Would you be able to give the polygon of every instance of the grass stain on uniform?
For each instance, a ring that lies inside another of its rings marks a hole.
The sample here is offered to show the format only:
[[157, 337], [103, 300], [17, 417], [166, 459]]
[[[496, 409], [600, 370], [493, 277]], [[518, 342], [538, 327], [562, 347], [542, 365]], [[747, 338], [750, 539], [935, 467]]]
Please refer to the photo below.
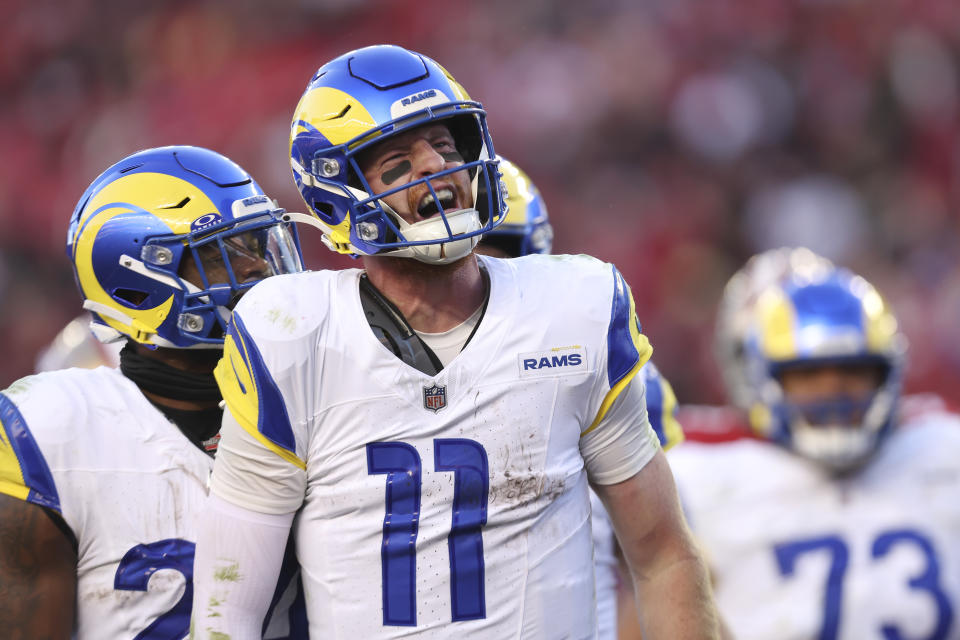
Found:
[[294, 319], [282, 309], [272, 309], [266, 314], [269, 321], [280, 326], [290, 332], [291, 332], [295, 329], [296, 323]]
[[216, 569], [214, 573], [214, 580], [224, 582], [236, 582], [240, 580], [239, 564], [235, 562], [233, 563]]

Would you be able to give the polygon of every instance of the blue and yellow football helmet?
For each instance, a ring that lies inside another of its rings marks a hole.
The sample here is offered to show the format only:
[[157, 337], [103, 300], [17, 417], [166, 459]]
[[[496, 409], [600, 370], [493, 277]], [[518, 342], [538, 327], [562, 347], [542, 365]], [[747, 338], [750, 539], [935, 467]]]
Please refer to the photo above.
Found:
[[[447, 263], [469, 254], [480, 236], [501, 222], [504, 212], [496, 158], [483, 110], [444, 68], [426, 56], [393, 45], [378, 45], [351, 51], [322, 66], [313, 77], [294, 112], [290, 136], [291, 167], [297, 185], [316, 224], [324, 231], [323, 241], [331, 250], [350, 255], [387, 255], [412, 258], [429, 263]], [[357, 155], [391, 137], [429, 123], [447, 124], [463, 164], [395, 186], [381, 193], [374, 193], [359, 166]], [[413, 224], [406, 223], [381, 198], [424, 184], [437, 204], [441, 201], [430, 182], [458, 171], [468, 171], [475, 206], [444, 212]]]
[[265, 276], [300, 271], [302, 262], [296, 230], [284, 218], [284, 213], [240, 166], [213, 151], [188, 145], [148, 149], [127, 157], [106, 170], [86, 190], [71, 216], [66, 247], [86, 309], [93, 313], [92, 330], [102, 342], [111, 342], [124, 336], [144, 345], [179, 348], [221, 348], [230, 310], [241, 294]]
[[745, 346], [757, 299], [768, 288], [796, 277], [812, 281], [821, 278], [835, 268], [831, 261], [804, 247], [782, 247], [768, 250], [753, 256], [727, 282], [719, 305], [715, 324], [714, 341], [714, 354], [720, 369], [729, 401], [735, 406], [747, 412], [754, 405], [758, 392], [746, 373]]
[[527, 174], [516, 165], [500, 156], [500, 168], [507, 205], [507, 211], [502, 223], [494, 229], [484, 234], [480, 244], [500, 249], [507, 255], [517, 257], [533, 253], [548, 254], [552, 251], [553, 235], [546, 204], [539, 191]]
[[[905, 359], [906, 341], [891, 310], [875, 288], [864, 279], [844, 269], [832, 268], [818, 273], [796, 274], [786, 280], [772, 283], [758, 294], [747, 334], [745, 353], [747, 373], [756, 391], [755, 403], [750, 412], [751, 425], [758, 434], [779, 443], [835, 472], [844, 472], [858, 467], [869, 458], [892, 428], [895, 411], [900, 394]], [[832, 387], [830, 393], [818, 393], [816, 400], [796, 401], [785, 392], [783, 381], [788, 372], [812, 372], [826, 367], [869, 372], [869, 392], [854, 396]]]

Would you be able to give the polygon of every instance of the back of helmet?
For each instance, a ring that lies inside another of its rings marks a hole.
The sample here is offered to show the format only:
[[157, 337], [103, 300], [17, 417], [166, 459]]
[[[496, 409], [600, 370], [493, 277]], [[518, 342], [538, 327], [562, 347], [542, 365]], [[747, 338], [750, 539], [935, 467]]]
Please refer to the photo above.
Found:
[[533, 253], [548, 254], [552, 252], [553, 232], [546, 204], [539, 190], [527, 174], [511, 161], [500, 156], [500, 167], [507, 209], [503, 222], [497, 227], [483, 235], [479, 246], [497, 249], [505, 256], [516, 257]]

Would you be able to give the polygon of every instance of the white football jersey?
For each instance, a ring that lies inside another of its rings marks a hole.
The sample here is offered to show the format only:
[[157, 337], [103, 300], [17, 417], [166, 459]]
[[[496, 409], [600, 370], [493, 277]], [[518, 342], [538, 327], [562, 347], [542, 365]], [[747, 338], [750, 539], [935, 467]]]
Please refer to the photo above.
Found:
[[78, 547], [76, 640], [171, 639], [186, 637], [189, 630], [195, 538], [195, 514], [205, 499], [213, 459], [191, 443], [119, 370], [101, 367], [94, 370], [68, 369], [24, 378], [0, 394], [0, 492], [58, 512], [73, 533]]
[[[510, 261], [481, 258], [491, 280], [489, 301], [477, 331], [461, 353], [434, 377], [404, 364], [377, 340], [365, 318], [358, 293], [360, 270], [279, 276], [258, 284], [238, 305], [217, 375], [229, 409], [259, 452], [233, 456], [231, 434], [225, 431], [212, 485], [214, 494], [253, 510], [299, 511], [295, 526], [312, 636], [327, 638], [465, 637], [592, 638], [596, 632], [590, 512], [582, 439], [609, 426], [604, 416], [649, 356], [650, 348], [639, 329], [629, 289], [612, 266], [587, 257], [531, 256]], [[659, 449], [642, 403], [630, 407], [629, 423], [645, 443], [639, 454], [606, 481], [616, 482], [634, 475]], [[236, 467], [268, 469], [278, 464], [288, 471], [269, 472], [271, 486], [263, 490], [237, 482]]]
[[939, 412], [897, 427], [865, 469], [844, 480], [832, 478], [817, 465], [770, 442], [746, 438], [730, 442], [710, 444], [687, 442], [668, 453], [689, 522], [712, 567], [718, 607], [737, 640], [802, 639], [888, 640], [896, 638], [960, 639], [960, 418]]

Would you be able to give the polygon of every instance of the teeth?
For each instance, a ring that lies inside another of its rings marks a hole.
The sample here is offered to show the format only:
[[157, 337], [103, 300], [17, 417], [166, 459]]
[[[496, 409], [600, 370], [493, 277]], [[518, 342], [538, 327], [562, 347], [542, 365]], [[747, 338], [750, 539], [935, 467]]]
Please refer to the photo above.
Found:
[[[442, 188], [435, 191], [440, 201], [441, 206], [445, 203], [449, 205], [455, 202], [455, 195], [452, 189], [448, 188]], [[429, 208], [432, 209], [439, 210], [441, 207], [436, 206], [436, 203], [431, 193], [427, 193], [423, 198], [420, 203], [418, 210], [422, 212]]]

